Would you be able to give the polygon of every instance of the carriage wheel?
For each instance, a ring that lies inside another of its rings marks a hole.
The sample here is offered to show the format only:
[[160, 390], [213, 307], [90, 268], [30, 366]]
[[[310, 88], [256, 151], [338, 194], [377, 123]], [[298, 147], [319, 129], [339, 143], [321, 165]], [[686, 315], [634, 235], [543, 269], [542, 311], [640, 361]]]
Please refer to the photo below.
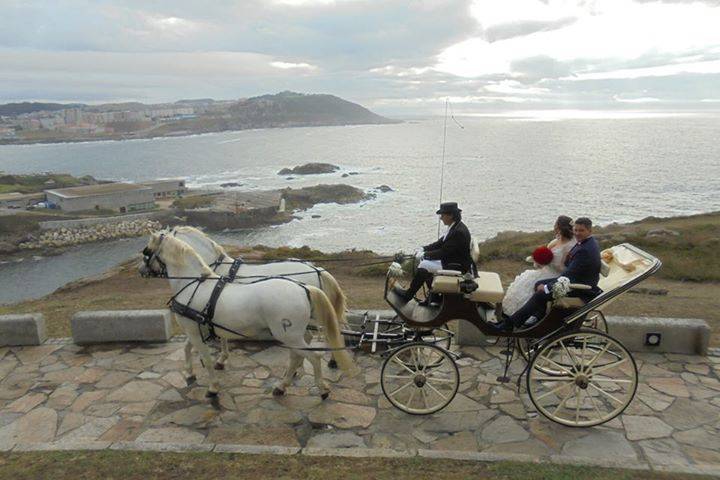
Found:
[[[552, 339], [539, 349], [532, 359], [527, 376], [527, 389], [532, 402], [540, 413], [557, 423], [574, 427], [587, 427], [602, 424], [614, 418], [625, 410], [634, 397], [638, 381], [637, 367], [629, 351], [618, 341], [604, 333], [587, 329], [577, 332], [562, 334]], [[559, 375], [547, 375], [544, 370], [563, 372]]]
[[[594, 310], [588, 313], [582, 325], [583, 328], [588, 328], [599, 331], [604, 333], [608, 333], [608, 328], [606, 320], [602, 312], [598, 310]], [[527, 338], [518, 338], [516, 341], [518, 350], [523, 359], [528, 363], [533, 353], [533, 348], [537, 349], [538, 345], [533, 345], [532, 340]], [[555, 369], [548, 369], [543, 372], [551, 375], [563, 373]]]
[[407, 413], [419, 415], [437, 412], [449, 404], [455, 396], [459, 387], [459, 372], [454, 360], [446, 350], [435, 345], [418, 342], [408, 344], [401, 347], [388, 356], [383, 364], [381, 372], [381, 388], [388, 401], [397, 408]]

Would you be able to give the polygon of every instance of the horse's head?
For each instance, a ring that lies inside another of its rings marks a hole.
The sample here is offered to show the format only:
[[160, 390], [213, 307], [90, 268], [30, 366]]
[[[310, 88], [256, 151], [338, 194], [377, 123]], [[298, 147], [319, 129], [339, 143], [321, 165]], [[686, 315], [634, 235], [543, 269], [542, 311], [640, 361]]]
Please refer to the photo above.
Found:
[[194, 227], [188, 226], [176, 227], [173, 231], [173, 236], [181, 239], [194, 249], [196, 252], [206, 263], [211, 264], [215, 262], [219, 262], [226, 258], [230, 258], [225, 251], [223, 247], [218, 244], [202, 231]]
[[142, 252], [143, 257], [143, 261], [139, 268], [140, 276], [147, 277], [167, 277], [167, 265], [160, 255], [164, 240], [167, 238], [165, 232], [156, 232], [151, 234], [148, 243]]

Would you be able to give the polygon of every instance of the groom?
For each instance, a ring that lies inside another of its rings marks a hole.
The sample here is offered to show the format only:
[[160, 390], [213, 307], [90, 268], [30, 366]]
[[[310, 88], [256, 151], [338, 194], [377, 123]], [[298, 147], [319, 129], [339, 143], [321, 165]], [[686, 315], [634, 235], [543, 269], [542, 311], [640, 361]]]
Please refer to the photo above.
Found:
[[[580, 217], [574, 222], [573, 232], [577, 243], [569, 252], [565, 262], [565, 269], [560, 276], [569, 278], [570, 283], [590, 285], [591, 290], [571, 290], [568, 296], [578, 297], [588, 302], [602, 292], [598, 285], [601, 268], [600, 248], [598, 242], [592, 235], [592, 221], [585, 217]], [[536, 321], [544, 316], [547, 303], [552, 300], [552, 289], [558, 278], [552, 278], [539, 281], [535, 285], [535, 293], [519, 310], [499, 324], [498, 328], [507, 331], [520, 327], [529, 319], [534, 316]]]

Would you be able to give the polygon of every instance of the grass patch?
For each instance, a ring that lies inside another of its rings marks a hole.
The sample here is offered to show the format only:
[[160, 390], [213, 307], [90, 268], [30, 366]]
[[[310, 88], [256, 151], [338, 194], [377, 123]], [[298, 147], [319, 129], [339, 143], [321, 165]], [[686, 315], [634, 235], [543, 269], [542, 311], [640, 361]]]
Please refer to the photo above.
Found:
[[97, 184], [99, 182], [91, 176], [77, 177], [67, 174], [63, 174], [47, 173], [49, 174], [17, 175], [0, 174], [0, 193], [16, 192], [25, 193], [32, 193], [41, 192], [47, 189], [53, 189], [85, 185]]
[[176, 199], [173, 203], [172, 206], [176, 208], [183, 209], [192, 209], [209, 207], [215, 204], [215, 198], [211, 195], [195, 195]]
[[93, 452], [37, 452], [0, 454], [0, 478], [19, 480], [33, 479], [74, 480], [78, 478], [131, 480], [136, 479], [196, 479], [259, 478], [325, 480], [329, 478], [413, 480], [422, 479], [459, 479], [498, 480], [521, 478], [525, 480], [619, 480], [642, 479], [675, 480], [698, 480], [712, 477], [707, 476], [571, 466], [511, 462], [489, 463], [418, 458], [400, 459], [387, 459], [383, 458], [363, 459], [328, 457], [285, 456], [195, 453], [130, 452], [105, 450]]

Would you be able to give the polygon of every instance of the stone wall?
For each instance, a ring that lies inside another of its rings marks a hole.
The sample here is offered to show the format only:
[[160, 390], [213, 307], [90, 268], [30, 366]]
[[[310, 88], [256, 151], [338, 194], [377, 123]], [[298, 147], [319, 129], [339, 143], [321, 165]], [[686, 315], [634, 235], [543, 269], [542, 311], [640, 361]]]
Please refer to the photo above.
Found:
[[92, 226], [96, 225], [126, 222], [131, 221], [156, 218], [161, 216], [164, 212], [150, 212], [134, 214], [122, 215], [107, 217], [100, 217], [86, 218], [67, 220], [55, 220], [39, 222], [40, 228], [44, 230], [55, 230], [63, 228], [67, 229]]
[[28, 239], [19, 245], [19, 249], [39, 249], [51, 247], [60, 247], [76, 245], [86, 243], [147, 235], [163, 227], [157, 220], [145, 219], [137, 219], [139, 220], [122, 221], [118, 223], [104, 223], [73, 228], [61, 228], [53, 230], [46, 230], [36, 236], [30, 235]]

